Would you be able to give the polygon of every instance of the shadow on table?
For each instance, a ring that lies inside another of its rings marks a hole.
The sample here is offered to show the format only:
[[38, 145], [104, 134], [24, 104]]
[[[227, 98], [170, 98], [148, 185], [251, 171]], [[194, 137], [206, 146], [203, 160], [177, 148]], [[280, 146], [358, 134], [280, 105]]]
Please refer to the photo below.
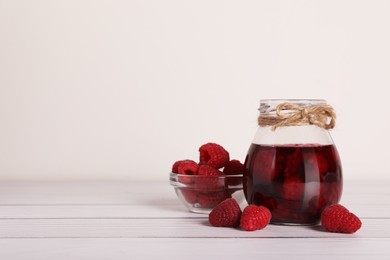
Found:
[[[320, 225], [316, 225], [312, 226], [295, 226], [298, 227], [304, 228], [320, 232], [328, 233], [330, 233], [323, 229], [324, 228]], [[211, 225], [208, 220], [205, 220], [200, 223], [205, 226], [211, 227]], [[239, 227], [238, 228], [239, 230], [244, 231], [246, 231]], [[270, 224], [269, 225], [279, 226], [281, 225]]]
[[315, 225], [313, 226], [307, 226], [307, 228], [315, 231], [323, 232], [327, 233], [329, 232], [325, 231], [321, 225]]

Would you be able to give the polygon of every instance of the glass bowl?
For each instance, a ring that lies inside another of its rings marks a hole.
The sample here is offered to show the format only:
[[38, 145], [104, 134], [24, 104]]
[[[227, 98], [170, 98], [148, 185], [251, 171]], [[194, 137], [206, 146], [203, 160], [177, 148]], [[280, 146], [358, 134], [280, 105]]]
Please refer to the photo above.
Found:
[[190, 212], [208, 214], [214, 207], [224, 200], [230, 198], [235, 198], [240, 205], [246, 200], [243, 193], [243, 184], [242, 186], [243, 175], [202, 176], [200, 175], [191, 175], [177, 174], [170, 172], [170, 183], [174, 188], [179, 199], [186, 207]]

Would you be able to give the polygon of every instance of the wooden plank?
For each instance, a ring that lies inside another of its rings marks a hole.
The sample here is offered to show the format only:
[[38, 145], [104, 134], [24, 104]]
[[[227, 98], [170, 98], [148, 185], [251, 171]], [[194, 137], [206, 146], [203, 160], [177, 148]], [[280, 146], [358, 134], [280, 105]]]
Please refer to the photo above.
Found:
[[51, 205], [43, 206], [0, 206], [0, 219], [25, 218], [33, 219], [36, 218], [143, 218], [141, 217], [150, 218], [191, 218], [196, 217], [203, 218], [207, 215], [201, 214], [195, 214], [190, 212], [183, 206], [178, 203], [175, 205], [83, 205], [49, 206]]
[[216, 228], [209, 225], [207, 218], [185, 218], [149, 219], [125, 218], [123, 219], [0, 219], [0, 238], [111, 238], [109, 237], [118, 238], [124, 237], [133, 238], [211, 238], [217, 237], [222, 238], [246, 238], [250, 237], [269, 238], [291, 237], [300, 238], [390, 238], [390, 219], [363, 219], [363, 228], [354, 234], [340, 234], [325, 232], [318, 226], [286, 226], [270, 225], [263, 230], [252, 232], [246, 232], [238, 229], [230, 228]]
[[[203, 218], [208, 216], [204, 214], [195, 214], [190, 212], [176, 200], [176, 204], [156, 205], [152, 204], [148, 205], [64, 205], [54, 206], [50, 205], [8, 206], [0, 206], [0, 218], [32, 218], [105, 218], [177, 218]], [[390, 206], [389, 202], [381, 203], [361, 205], [355, 204], [349, 204], [350, 209], [361, 218], [390, 218]]]
[[[154, 204], [165, 205], [174, 205], [179, 202], [174, 191], [170, 185], [167, 178], [167, 182], [155, 181], [142, 182], [124, 181], [36, 181], [29, 182], [27, 181], [0, 181], [0, 205], [146, 205]], [[342, 203], [349, 206], [377, 204], [390, 203], [390, 193], [388, 188], [390, 185], [390, 181], [375, 182], [373, 181], [349, 181], [344, 184]]]
[[0, 259], [24, 260], [37, 259], [47, 259], [66, 260], [70, 259], [87, 260], [93, 259], [98, 260], [114, 259], [118, 260], [139, 259], [184, 259], [188, 260], [213, 259], [235, 260], [239, 258], [252, 259], [295, 259], [299, 260], [314, 259], [334, 260], [343, 259], [355, 259], [359, 260], [366, 259], [384, 259], [388, 260], [390, 255], [388, 250], [389, 240], [376, 238], [370, 239], [352, 238], [330, 238], [322, 239], [302, 238], [298, 239], [294, 238], [258, 238], [236, 239], [212, 238], [208, 239], [200, 238], [182, 239], [170, 238], [158, 239], [154, 238], [94, 239], [0, 239]]
[[[27, 182], [4, 181], [0, 182], [0, 206], [21, 206], [25, 205], [48, 206], [87, 206], [91, 205], [98, 206], [110, 206], [114, 205], [119, 206], [117, 211], [114, 208], [112, 213], [104, 213], [103, 216], [114, 216], [114, 212], [118, 212], [117, 216], [127, 216], [126, 213], [120, 213], [119, 210], [124, 209], [130, 205], [138, 205], [146, 208], [151, 214], [162, 214], [162, 216], [168, 216], [168, 210], [172, 208], [173, 217], [176, 213], [182, 216], [186, 210], [179, 201], [173, 189], [168, 182], [155, 181], [143, 182], [119, 181], [83, 181], [47, 182], [43, 181]], [[389, 181], [380, 182], [364, 181], [352, 181], [344, 184], [344, 193], [341, 202], [360, 217], [389, 217], [390, 213], [390, 193], [388, 189], [390, 185]], [[68, 216], [73, 217], [71, 207], [69, 213], [64, 212], [68, 209], [48, 208], [49, 211], [42, 209], [42, 214], [35, 214], [33, 208], [19, 209], [6, 209], [2, 207], [0, 211], [0, 217], [6, 217], [21, 216], [16, 212], [30, 211], [37, 217], [45, 217], [46, 212], [51, 217], [57, 217]], [[84, 209], [81, 207], [75, 207], [73, 213], [99, 210], [98, 208], [94, 209]], [[91, 216], [91, 214], [82, 214], [81, 216]], [[58, 214], [49, 213], [58, 210]], [[154, 213], [153, 209], [157, 209], [158, 213]], [[134, 214], [138, 214], [135, 208]], [[183, 211], [180, 211], [180, 206]]]
[[153, 181], [147, 182], [117, 181], [33, 181], [4, 181], [0, 182], [0, 205], [131, 205], [135, 204], [142, 205], [148, 202], [162, 205], [176, 203], [177, 198], [173, 188], [169, 186], [168, 178], [166, 182], [157, 182]]
[[[81, 181], [73, 182], [0, 182], [0, 218], [57, 218], [98, 217], [181, 217], [198, 217], [198, 214], [190, 214], [178, 199], [168, 182], [148, 182], [147, 186], [144, 182], [129, 182], [111, 181], [107, 182], [95, 181]], [[341, 202], [360, 217], [372, 218], [376, 217], [385, 218], [390, 217], [390, 193], [388, 189], [390, 182], [360, 182], [345, 185], [344, 194]]]

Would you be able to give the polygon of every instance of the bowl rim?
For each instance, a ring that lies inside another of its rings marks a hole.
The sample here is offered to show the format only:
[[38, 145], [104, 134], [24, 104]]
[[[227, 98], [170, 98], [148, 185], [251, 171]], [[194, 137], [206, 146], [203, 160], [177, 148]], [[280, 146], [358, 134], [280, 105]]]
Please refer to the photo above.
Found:
[[[172, 186], [176, 189], [187, 188], [194, 189], [194, 182], [195, 184], [197, 178], [214, 178], [218, 180], [228, 181], [230, 180], [232, 181], [238, 178], [243, 178], [243, 174], [233, 175], [210, 176], [195, 175], [179, 174], [178, 174], [171, 172], [169, 177], [169, 181], [171, 185]], [[231, 185], [226, 186], [223, 190], [228, 189], [242, 189], [243, 187], [243, 183], [239, 183], [241, 184], [233, 185], [229, 186]], [[190, 183], [186, 183], [179, 180], [181, 178], [179, 177], [190, 178], [191, 182]]]
[[195, 174], [195, 175], [184, 174], [180, 174], [172, 172], [170, 172], [170, 177], [174, 176], [183, 177], [187, 177], [196, 178], [200, 177], [205, 178], [214, 178], [212, 177], [219, 178], [224, 178], [239, 177], [243, 177], [243, 174], [226, 175], [214, 176], [207, 176], [199, 175]]

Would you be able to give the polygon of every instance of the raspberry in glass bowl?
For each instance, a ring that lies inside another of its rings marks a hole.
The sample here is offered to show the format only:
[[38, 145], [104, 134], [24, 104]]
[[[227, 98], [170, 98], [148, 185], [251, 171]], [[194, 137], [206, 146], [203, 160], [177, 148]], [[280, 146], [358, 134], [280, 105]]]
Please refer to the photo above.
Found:
[[200, 146], [198, 150], [199, 152], [199, 163], [189, 159], [176, 161], [172, 166], [170, 177], [170, 183], [174, 188], [177, 195], [180, 200], [191, 212], [200, 213], [210, 213], [213, 208], [223, 201], [229, 198], [235, 198], [239, 204], [245, 201], [243, 190], [243, 174], [245, 169], [243, 164], [239, 160], [231, 159], [228, 151], [223, 147], [216, 143], [209, 142]]
[[231, 198], [235, 198], [239, 204], [245, 201], [242, 182], [243, 176], [242, 174], [232, 175], [227, 175], [221, 174], [213, 176], [198, 175], [180, 174], [170, 172], [170, 183], [174, 188], [179, 199], [189, 211], [196, 213], [202, 213], [206, 214], [210, 213], [213, 208], [226, 199]]

